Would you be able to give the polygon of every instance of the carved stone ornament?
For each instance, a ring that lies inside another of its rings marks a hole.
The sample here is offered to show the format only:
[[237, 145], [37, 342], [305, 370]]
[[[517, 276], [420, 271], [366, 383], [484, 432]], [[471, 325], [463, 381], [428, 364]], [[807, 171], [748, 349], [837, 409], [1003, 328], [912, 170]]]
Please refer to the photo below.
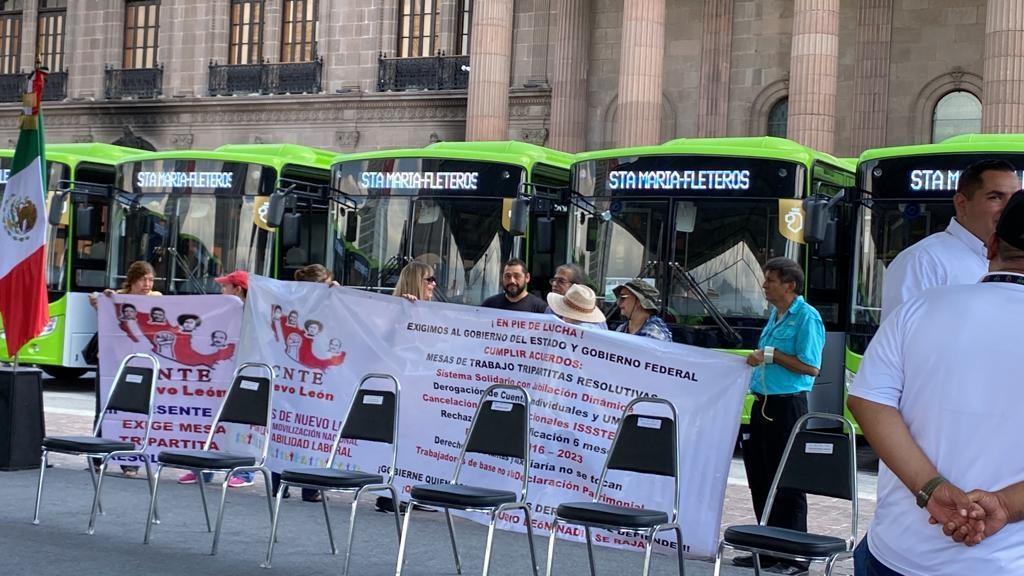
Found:
[[194, 136], [191, 132], [186, 134], [177, 134], [171, 136], [171, 144], [175, 149], [182, 150], [191, 148], [194, 140]]
[[538, 128], [536, 129], [522, 129], [520, 132], [520, 140], [524, 142], [540, 146], [543, 146], [547, 140], [548, 136], [548, 129], [544, 128]]
[[429, 144], [437, 143], [437, 142], [441, 141], [440, 136], [436, 133], [438, 132], [431, 132], [429, 136]]
[[94, 137], [90, 134], [77, 134], [72, 136], [72, 143], [90, 143], [94, 142]]
[[357, 147], [360, 137], [360, 132], [356, 130], [349, 130], [347, 131], [337, 131], [335, 134], [335, 141], [338, 148], [344, 151], [353, 151]]
[[263, 136], [255, 135], [252, 139], [253, 144], [265, 144], [266, 142]]

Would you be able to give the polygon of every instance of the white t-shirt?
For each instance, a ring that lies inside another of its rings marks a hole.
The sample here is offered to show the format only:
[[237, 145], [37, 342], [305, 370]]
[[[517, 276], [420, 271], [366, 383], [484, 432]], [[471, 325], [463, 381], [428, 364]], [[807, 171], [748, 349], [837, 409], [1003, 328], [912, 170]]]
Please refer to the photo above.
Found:
[[886, 268], [883, 283], [881, 321], [885, 320], [899, 305], [927, 289], [936, 286], [967, 284], [975, 284], [988, 270], [987, 250], [984, 243], [953, 218], [946, 230], [930, 235], [900, 253]]
[[[1024, 285], [1000, 282], [984, 282], [979, 284], [938, 287], [918, 296], [895, 310], [890, 320], [882, 324], [868, 348], [849, 394], [898, 409], [917, 443], [943, 476], [962, 489], [996, 490], [1024, 479], [1024, 453], [1021, 449], [1020, 416], [1024, 401], [1024, 377], [1020, 362], [1021, 323], [1024, 318]], [[884, 465], [879, 466], [877, 509], [867, 535], [871, 551], [883, 564], [907, 576], [1024, 574], [1024, 523], [1010, 524], [994, 536], [971, 548], [958, 544], [942, 534], [940, 527], [928, 524], [928, 511], [917, 507], [914, 494]]]

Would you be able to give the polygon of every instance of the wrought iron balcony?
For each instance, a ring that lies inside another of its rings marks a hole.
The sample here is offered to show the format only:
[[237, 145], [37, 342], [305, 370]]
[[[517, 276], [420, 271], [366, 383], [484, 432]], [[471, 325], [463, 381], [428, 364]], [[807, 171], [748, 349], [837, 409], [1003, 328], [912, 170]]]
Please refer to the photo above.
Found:
[[284, 63], [269, 63], [234, 65], [220, 65], [212, 61], [209, 66], [209, 85], [208, 92], [210, 96], [220, 96], [254, 94], [319, 93], [322, 88], [322, 59], [308, 62]]
[[[27, 88], [27, 82], [28, 74], [5, 74], [0, 76], [0, 102], [20, 102], [23, 94]], [[43, 96], [43, 101], [60, 101], [66, 99], [67, 77], [67, 72], [52, 72], [48, 74]]]
[[105, 72], [105, 99], [137, 98], [141, 99], [156, 98], [162, 95], [163, 66], [155, 68], [117, 69], [108, 66]]
[[469, 72], [469, 56], [447, 56], [441, 53], [433, 57], [399, 58], [388, 58], [381, 52], [378, 62], [378, 76], [377, 91], [434, 90], [463, 90], [468, 88]]

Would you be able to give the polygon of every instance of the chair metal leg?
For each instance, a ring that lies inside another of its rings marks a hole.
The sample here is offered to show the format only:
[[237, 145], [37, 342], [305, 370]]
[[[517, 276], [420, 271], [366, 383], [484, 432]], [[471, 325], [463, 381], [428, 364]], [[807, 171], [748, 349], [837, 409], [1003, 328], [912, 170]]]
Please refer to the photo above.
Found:
[[[261, 568], [271, 568], [272, 557], [280, 514], [280, 506], [282, 499], [284, 486], [279, 486], [275, 501], [274, 508], [272, 512], [272, 523], [270, 539], [268, 544], [267, 553], [265, 561], [261, 564]], [[270, 490], [269, 479], [266, 483], [268, 494]]]
[[211, 550], [211, 555], [216, 555], [224, 516], [228, 486], [228, 478], [227, 476], [222, 484], [221, 492], [222, 491], [219, 510], [218, 511], [213, 543]]
[[[401, 576], [402, 570], [404, 566], [404, 560], [405, 550], [409, 533], [409, 525], [413, 509], [413, 501], [410, 499], [405, 516], [403, 526], [399, 540], [399, 547], [396, 568], [396, 576]], [[396, 510], [400, 510], [400, 501], [396, 498], [393, 502]]]
[[644, 537], [644, 541], [645, 555], [642, 576], [649, 576], [654, 537], [657, 531], [657, 527], [651, 529], [646, 537]]
[[391, 494], [394, 505], [394, 512], [396, 531], [398, 538], [401, 539], [402, 534], [400, 506], [397, 489], [393, 485], [389, 485], [388, 488]]
[[[148, 455], [143, 455], [143, 461], [146, 469], [147, 481], [151, 499], [155, 488], [155, 483]], [[158, 508], [154, 507], [153, 523], [160, 524]]]
[[[361, 492], [357, 491], [353, 499], [351, 506], [349, 529], [347, 541], [345, 557], [342, 576], [347, 576], [351, 559], [355, 528], [358, 499]], [[337, 554], [336, 548], [333, 553]], [[333, 539], [332, 541], [332, 549], [333, 547]]]
[[552, 522], [550, 530], [547, 554], [546, 569], [546, 576], [551, 576], [552, 574], [554, 552], [556, 535], [557, 533], [557, 527], [559, 522], [557, 517], [555, 517]]
[[34, 509], [33, 525], [39, 525], [39, 516], [45, 471], [47, 466], [48, 458], [48, 451], [44, 450], [43, 449], [41, 457], [41, 463]]
[[202, 471], [196, 471], [197, 482], [201, 495], [201, 499], [203, 507], [206, 524], [207, 532], [212, 532], [212, 528], [208, 510], [208, 506], [205, 494], [205, 480], [204, 482]]
[[722, 556], [724, 549], [724, 542], [720, 542], [716, 553], [715, 562], [713, 576], [720, 576], [721, 570]]
[[163, 465], [158, 463], [155, 476], [153, 490], [151, 494], [151, 498], [144, 539], [144, 544], [149, 544], [151, 532], [154, 521], [159, 485], [159, 480], [163, 469]]
[[273, 506], [274, 497], [272, 490], [272, 485], [271, 476], [268, 470], [264, 469], [259, 469], [264, 479], [265, 490], [267, 499], [268, 510], [272, 527], [272, 531], [276, 521], [277, 509]]
[[[446, 508], [445, 511], [446, 520], [452, 546], [452, 549], [455, 561], [457, 574], [462, 575], [461, 560], [459, 554], [452, 520], [450, 510]], [[411, 499], [407, 511], [407, 515], [412, 511], [413, 504]]]
[[589, 526], [585, 526], [585, 536], [586, 540], [588, 557], [590, 569], [591, 576], [596, 576], [596, 568], [593, 551], [591, 530]]
[[492, 549], [494, 532], [497, 519], [497, 511], [491, 509], [484, 555], [482, 576], [487, 576], [489, 571], [490, 558]]
[[[325, 519], [326, 526], [330, 544], [332, 555], [337, 555], [338, 551], [335, 542], [327, 504], [328, 496], [323, 490], [319, 491]], [[352, 515], [354, 519], [354, 512], [355, 502], [353, 503]]]
[[87, 533], [90, 535], [94, 534], [95, 522], [98, 510], [99, 503], [106, 467], [108, 462], [105, 458], [101, 464], [97, 481], [95, 488], [94, 495]]
[[837, 555], [832, 555], [826, 562], [824, 576], [831, 576], [833, 570], [839, 558]]
[[761, 572], [760, 555], [754, 552], [753, 557], [753, 567], [755, 576], [760, 576]]
[[[97, 482], [96, 474], [93, 468], [91, 460], [87, 455], [86, 457], [87, 469], [90, 475], [90, 477], [94, 491], [95, 493]], [[98, 510], [101, 515], [105, 514], [104, 513], [101, 502], [100, 501]]]
[[533, 534], [531, 516], [528, 508], [524, 507], [522, 509], [524, 513], [527, 535], [531, 558], [531, 564], [534, 576], [538, 576], [538, 566], [535, 547], [533, 539]]
[[685, 570], [683, 550], [683, 536], [681, 527], [677, 525], [674, 529], [677, 537], [677, 547], [676, 545], [679, 571], [679, 576], [685, 576]]

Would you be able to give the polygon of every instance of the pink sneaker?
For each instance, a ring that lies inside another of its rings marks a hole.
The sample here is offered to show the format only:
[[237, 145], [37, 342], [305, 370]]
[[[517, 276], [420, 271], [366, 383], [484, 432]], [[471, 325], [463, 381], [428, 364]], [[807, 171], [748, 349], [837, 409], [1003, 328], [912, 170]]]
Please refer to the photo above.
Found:
[[239, 476], [232, 476], [227, 483], [230, 488], [235, 488], [251, 486], [255, 483], [252, 479], [245, 479]]
[[177, 482], [180, 484], [195, 484], [197, 481], [197, 477], [195, 473], [190, 470], [183, 475], [178, 478]]

